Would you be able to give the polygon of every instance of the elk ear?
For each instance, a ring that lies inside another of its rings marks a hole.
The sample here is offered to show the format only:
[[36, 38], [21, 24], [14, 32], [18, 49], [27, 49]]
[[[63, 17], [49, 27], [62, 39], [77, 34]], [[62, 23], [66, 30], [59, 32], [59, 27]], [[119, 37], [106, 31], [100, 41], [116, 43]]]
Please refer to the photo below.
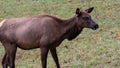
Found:
[[91, 8], [84, 10], [88, 13], [91, 13], [93, 11], [94, 7], [91, 7]]
[[79, 14], [80, 10], [78, 7], [76, 10], [76, 14]]
[[77, 8], [76, 11], [77, 16], [81, 16], [82, 14], [79, 8]]

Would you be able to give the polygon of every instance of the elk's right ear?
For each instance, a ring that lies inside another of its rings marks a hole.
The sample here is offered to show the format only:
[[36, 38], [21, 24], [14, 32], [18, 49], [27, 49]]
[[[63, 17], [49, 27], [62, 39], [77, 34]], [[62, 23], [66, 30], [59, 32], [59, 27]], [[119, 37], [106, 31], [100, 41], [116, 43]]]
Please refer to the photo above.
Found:
[[91, 13], [93, 11], [94, 7], [91, 7], [91, 8], [84, 10], [88, 13]]
[[76, 14], [78, 15], [80, 13], [80, 9], [78, 7], [76, 10]]

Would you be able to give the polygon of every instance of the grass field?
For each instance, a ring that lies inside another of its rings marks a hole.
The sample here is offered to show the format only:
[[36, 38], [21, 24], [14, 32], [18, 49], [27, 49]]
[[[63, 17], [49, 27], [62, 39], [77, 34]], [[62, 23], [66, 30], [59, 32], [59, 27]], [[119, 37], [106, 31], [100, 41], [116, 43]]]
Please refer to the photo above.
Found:
[[[65, 40], [63, 42], [57, 49], [58, 54], [61, 67], [62, 68], [120, 68], [120, 0], [0, 0], [0, 21], [1, 21], [6, 18], [18, 17], [29, 16], [34, 16], [43, 14], [47, 14], [56, 16], [60, 18], [65, 19], [72, 17], [72, 16], [76, 14], [74, 13], [76, 8], [78, 7], [84, 9], [94, 6], [95, 8], [93, 12], [91, 14], [94, 20], [98, 23], [100, 27], [98, 30], [94, 31], [90, 29], [84, 29], [84, 30], [81, 35], [80, 35], [75, 39], [73, 41], [69, 41]], [[29, 50], [29, 51], [22, 50], [18, 48], [16, 60], [16, 68], [41, 68], [40, 55], [40, 49]], [[55, 65], [55, 64], [51, 56], [51, 54], [49, 54], [48, 57], [48, 68], [56, 68]], [[0, 63], [2, 60], [2, 58], [4, 54], [4, 49], [2, 45], [0, 47]], [[2, 68], [1, 66], [0, 64], [0, 68]]]

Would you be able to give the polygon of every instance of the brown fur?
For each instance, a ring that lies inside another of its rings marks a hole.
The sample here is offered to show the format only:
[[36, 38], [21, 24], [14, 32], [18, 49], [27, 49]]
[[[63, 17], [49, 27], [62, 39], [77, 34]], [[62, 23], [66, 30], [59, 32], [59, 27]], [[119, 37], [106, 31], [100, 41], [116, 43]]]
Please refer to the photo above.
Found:
[[[2, 61], [2, 67], [4, 68], [8, 68], [9, 65], [10, 67], [11, 68], [15, 68], [15, 57], [17, 49], [17, 47], [22, 48], [20, 49], [28, 50], [38, 48], [40, 48], [41, 52], [41, 54], [42, 68], [46, 68], [47, 58], [48, 51], [50, 50], [51, 53], [54, 60], [56, 64], [57, 68], [60, 68], [56, 51], [56, 47], [59, 46], [64, 39], [73, 40], [75, 38], [82, 32], [83, 28], [88, 28], [97, 29], [98, 27], [98, 25], [91, 19], [89, 14], [92, 10], [94, 8], [91, 8], [84, 11], [80, 11], [78, 8], [76, 11], [76, 15], [69, 19], [65, 20], [63, 20], [59, 18], [53, 16], [47, 15], [35, 16], [31, 17], [15, 18], [7, 19], [0, 28], [0, 40], [3, 45], [5, 49], [5, 54]], [[89, 21], [88, 19], [84, 19], [85, 17], [89, 17]]]

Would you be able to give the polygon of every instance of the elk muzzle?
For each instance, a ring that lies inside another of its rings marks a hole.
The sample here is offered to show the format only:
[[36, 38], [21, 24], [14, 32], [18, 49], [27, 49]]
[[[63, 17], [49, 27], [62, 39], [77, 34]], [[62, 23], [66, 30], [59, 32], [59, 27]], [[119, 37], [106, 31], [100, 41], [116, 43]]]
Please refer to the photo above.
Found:
[[98, 26], [100, 25], [96, 24], [91, 28], [94, 30], [98, 29], [100, 27]]

